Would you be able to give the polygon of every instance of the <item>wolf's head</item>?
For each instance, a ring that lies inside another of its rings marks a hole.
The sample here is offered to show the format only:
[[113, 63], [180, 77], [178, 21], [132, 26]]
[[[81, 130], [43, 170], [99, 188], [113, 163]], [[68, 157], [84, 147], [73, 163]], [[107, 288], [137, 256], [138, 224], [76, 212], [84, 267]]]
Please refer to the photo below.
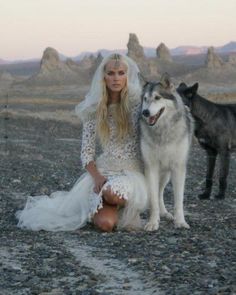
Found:
[[165, 115], [166, 110], [174, 105], [176, 100], [173, 91], [175, 91], [174, 86], [171, 82], [170, 78], [168, 74], [164, 74], [161, 78], [159, 82], [148, 82], [143, 86], [142, 97], [142, 118], [146, 121], [148, 125], [152, 126]]
[[197, 93], [198, 87], [199, 86], [198, 83], [196, 83], [190, 87], [185, 84], [186, 83], [182, 83], [184, 82], [180, 83], [177, 89], [176, 89], [178, 93], [181, 97], [185, 105], [188, 105], [186, 106], [191, 107], [191, 102], [194, 98]]

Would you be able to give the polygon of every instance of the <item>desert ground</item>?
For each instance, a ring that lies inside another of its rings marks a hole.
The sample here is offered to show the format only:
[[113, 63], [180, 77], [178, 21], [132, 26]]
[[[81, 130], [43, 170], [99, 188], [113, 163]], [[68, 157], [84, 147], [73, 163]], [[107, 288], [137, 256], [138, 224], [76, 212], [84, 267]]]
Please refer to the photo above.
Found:
[[[228, 180], [228, 188], [225, 200], [215, 200], [213, 196], [217, 191], [218, 168], [214, 178], [215, 182], [211, 200], [200, 201], [197, 196], [203, 189], [206, 166], [206, 155], [194, 139], [189, 159], [185, 193], [185, 206], [186, 218], [191, 227], [189, 230], [175, 229], [172, 223], [162, 220], [158, 232], [150, 232], [140, 231], [134, 232], [116, 231], [112, 233], [102, 233], [90, 225], [73, 232], [33, 232], [18, 229], [15, 212], [23, 207], [28, 196], [49, 194], [57, 190], [70, 190], [77, 179], [83, 172], [80, 161], [81, 125], [74, 113], [74, 108], [86, 91], [86, 87], [79, 92], [75, 88], [72, 96], [63, 93], [58, 100], [52, 91], [42, 97], [35, 95], [20, 95], [2, 96], [1, 101], [0, 128], [0, 198], [1, 202], [0, 237], [0, 252], [1, 256], [0, 267], [0, 295], [24, 295], [38, 294], [45, 295], [80, 294], [84, 295], [97, 294], [133, 294], [202, 295], [209, 294], [213, 295], [236, 294], [236, 249], [235, 245], [236, 237], [235, 223], [236, 219], [236, 154], [232, 155]], [[171, 186], [167, 186], [165, 197], [168, 209], [173, 210], [173, 195]], [[142, 217], [144, 223], [148, 217], [148, 210]]]
[[[82, 100], [89, 87], [93, 73], [101, 59], [101, 55], [86, 57], [80, 62], [69, 59], [62, 61], [57, 51], [52, 48], [46, 48], [40, 61], [0, 66], [0, 234], [0, 295], [113, 295], [148, 295], [153, 294], [162, 295], [231, 295], [236, 294], [236, 182], [236, 153], [232, 154], [226, 196], [225, 200], [215, 200], [213, 195], [217, 193], [218, 166], [215, 173], [213, 191], [211, 200], [200, 201], [197, 196], [203, 190], [206, 167], [206, 155], [194, 139], [189, 157], [185, 194], [185, 207], [186, 219], [191, 229], [175, 229], [172, 223], [162, 220], [158, 232], [135, 231], [131, 232], [117, 230], [112, 233], [102, 233], [90, 224], [79, 230], [72, 232], [36, 232], [21, 230], [17, 227], [16, 212], [23, 208], [28, 196], [45, 195], [60, 190], [70, 190], [83, 171], [80, 160], [81, 133], [82, 127], [74, 111], [75, 105]], [[159, 79], [161, 73], [168, 71], [173, 78], [174, 83], [184, 81], [190, 84], [200, 82], [199, 92], [209, 99], [221, 103], [229, 103], [236, 102], [236, 55], [220, 57], [210, 47], [206, 56], [183, 56], [173, 60], [168, 49], [163, 43], [158, 48], [156, 58], [146, 58], [135, 34], [129, 34], [128, 53], [138, 64], [145, 75], [151, 79]], [[173, 211], [173, 193], [170, 184], [165, 191], [165, 199], [169, 210]], [[143, 224], [147, 221], [149, 211], [142, 214]]]

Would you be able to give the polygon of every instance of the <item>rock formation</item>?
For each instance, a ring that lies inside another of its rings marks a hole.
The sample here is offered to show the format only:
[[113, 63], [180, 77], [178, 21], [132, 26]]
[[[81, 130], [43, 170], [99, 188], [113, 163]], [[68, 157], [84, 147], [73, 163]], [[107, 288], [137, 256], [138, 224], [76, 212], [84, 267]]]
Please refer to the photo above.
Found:
[[41, 72], [45, 72], [53, 70], [59, 68], [61, 64], [58, 52], [54, 49], [49, 47], [48, 48], [47, 47], [43, 53], [43, 56], [41, 60], [40, 66], [41, 70]]
[[90, 56], [85, 56], [79, 63], [80, 66], [85, 69], [91, 68], [94, 64], [96, 60], [97, 59], [93, 56], [95, 55], [88, 55]]
[[229, 60], [228, 61], [230, 65], [236, 66], [236, 53], [233, 53], [229, 55]]
[[157, 47], [156, 52], [157, 58], [163, 61], [172, 62], [172, 58], [169, 50], [164, 43], [159, 43], [161, 44]]
[[45, 49], [40, 65], [40, 69], [38, 73], [30, 78], [26, 81], [27, 84], [39, 86], [55, 85], [72, 84], [77, 84], [85, 81], [85, 77], [77, 64], [72, 60], [68, 59], [64, 62], [60, 60], [58, 52], [54, 49], [49, 47]]
[[211, 48], [208, 48], [207, 55], [206, 59], [205, 64], [208, 69], [217, 69], [221, 68], [224, 64], [223, 60], [214, 52], [214, 48], [213, 47], [209, 47]]
[[139, 44], [139, 41], [136, 35], [132, 33], [130, 33], [129, 36], [129, 38], [127, 46], [128, 50], [128, 54], [127, 55], [137, 62], [142, 62], [145, 58], [143, 47]]
[[129, 39], [127, 45], [128, 52], [127, 55], [135, 61], [139, 67], [139, 68], [141, 72], [146, 78], [150, 78], [150, 76], [153, 76], [153, 72], [157, 72], [155, 70], [155, 65], [151, 67], [146, 57], [145, 56], [143, 48], [139, 43], [139, 41], [136, 35], [132, 33], [129, 34]]
[[103, 57], [100, 51], [97, 56], [98, 57], [94, 57], [94, 59], [92, 63], [90, 68], [89, 69], [89, 77], [92, 78], [96, 70], [100, 64], [103, 59]]
[[71, 70], [76, 71], [80, 68], [79, 67], [77, 63], [73, 60], [71, 58], [67, 58], [65, 62], [65, 63]]
[[214, 47], [210, 47], [208, 50], [206, 59], [205, 64], [204, 66], [200, 67], [194, 71], [189, 72], [185, 77], [182, 77], [182, 80], [192, 83], [192, 81], [197, 81], [203, 84], [210, 84], [214, 85], [218, 84], [223, 85], [231, 84], [235, 84], [236, 78], [236, 63], [234, 64], [236, 60], [233, 56], [229, 58], [228, 62], [224, 62], [214, 51]]

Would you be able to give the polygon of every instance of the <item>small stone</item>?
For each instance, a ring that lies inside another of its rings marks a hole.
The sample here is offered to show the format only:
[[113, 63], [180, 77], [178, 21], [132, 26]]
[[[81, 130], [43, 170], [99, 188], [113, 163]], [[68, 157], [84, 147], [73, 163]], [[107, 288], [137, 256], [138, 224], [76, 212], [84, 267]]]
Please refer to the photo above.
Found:
[[21, 180], [19, 179], [15, 179], [11, 181], [14, 183], [21, 183]]
[[171, 270], [168, 266], [164, 265], [163, 264], [162, 269], [166, 272], [171, 272]]
[[130, 263], [136, 263], [138, 260], [139, 259], [133, 258], [129, 258], [128, 261]]

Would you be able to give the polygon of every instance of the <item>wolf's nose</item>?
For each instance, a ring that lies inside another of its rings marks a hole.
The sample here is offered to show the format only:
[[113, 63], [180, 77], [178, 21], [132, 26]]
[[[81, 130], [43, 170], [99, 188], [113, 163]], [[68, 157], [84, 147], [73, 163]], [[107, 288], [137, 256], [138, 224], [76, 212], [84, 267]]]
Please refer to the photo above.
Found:
[[149, 117], [150, 115], [150, 111], [148, 109], [144, 109], [146, 110], [143, 110], [142, 115], [146, 117]]

